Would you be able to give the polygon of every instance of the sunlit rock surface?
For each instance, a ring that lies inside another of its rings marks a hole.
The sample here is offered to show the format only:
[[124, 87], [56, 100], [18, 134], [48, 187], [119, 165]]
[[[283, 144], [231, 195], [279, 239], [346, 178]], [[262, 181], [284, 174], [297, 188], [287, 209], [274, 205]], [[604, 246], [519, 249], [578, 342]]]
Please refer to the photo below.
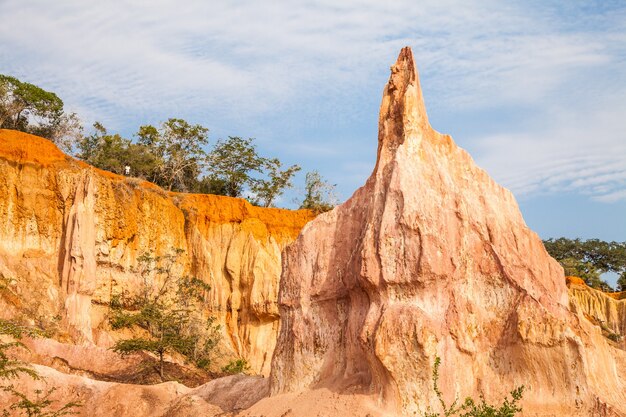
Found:
[[176, 249], [184, 250], [175, 267], [176, 273], [193, 275], [212, 285], [205, 311], [217, 318], [222, 327], [223, 360], [242, 357], [247, 359], [253, 372], [268, 373], [279, 325], [277, 301], [282, 249], [294, 240], [302, 226], [313, 217], [308, 211], [294, 211], [253, 207], [242, 199], [216, 196], [167, 193], [151, 184], [101, 171], [66, 156], [47, 140], [15, 131], [0, 130], [0, 276], [9, 286], [0, 296], [0, 318], [19, 319], [53, 331], [61, 342], [110, 347], [117, 336], [108, 329], [106, 315], [111, 295], [139, 288], [140, 281], [137, 258], [146, 252], [156, 256], [171, 254]]
[[[57, 340], [29, 340], [26, 360], [34, 363], [46, 382], [23, 377], [13, 383], [25, 391], [57, 385], [56, 404], [76, 399], [83, 402], [82, 416], [367, 416], [420, 415], [428, 409], [440, 410], [432, 388], [433, 363], [438, 355], [442, 360], [439, 385], [446, 400], [484, 395], [489, 402], [498, 403], [514, 387], [525, 385], [524, 416], [626, 416], [626, 355], [621, 344], [610, 340], [600, 322], [613, 333], [623, 328], [622, 305], [584, 287], [566, 286], [561, 266], [548, 256], [538, 236], [527, 228], [511, 193], [494, 182], [450, 137], [436, 132], [429, 126], [411, 50], [405, 47], [394, 66], [381, 103], [377, 164], [370, 178], [347, 202], [311, 221], [311, 213], [255, 208], [241, 200], [222, 197], [165, 193], [154, 186], [99, 171], [67, 157], [46, 140], [10, 131], [0, 131], [0, 277], [9, 284], [0, 299], [0, 317], [26, 321], [53, 331]], [[229, 354], [247, 357], [254, 369], [271, 377], [237, 376], [218, 379], [192, 389], [175, 382], [144, 386], [93, 380], [95, 374], [123, 371], [138, 359], [120, 359], [107, 349], [119, 335], [106, 328], [107, 303], [114, 292], [138, 287], [137, 258], [146, 251], [159, 256], [179, 247], [185, 251], [176, 267], [180, 272], [196, 275], [212, 286], [206, 310], [219, 318]], [[8, 397], [0, 391], [0, 404]]]
[[570, 304], [573, 311], [581, 315], [599, 328], [607, 338], [623, 349], [626, 349], [626, 292], [616, 293], [606, 293], [592, 288], [586, 285], [582, 279], [575, 277], [566, 277], [570, 298]]
[[561, 266], [547, 254], [539, 237], [526, 226], [512, 193], [495, 183], [449, 136], [438, 133], [430, 127], [411, 50], [405, 47], [393, 68], [383, 95], [379, 121], [378, 159], [372, 176], [347, 202], [307, 224], [294, 244], [285, 250], [279, 299], [281, 328], [271, 371], [271, 391], [276, 394], [326, 387], [341, 393], [348, 390], [370, 394], [394, 411], [411, 415], [440, 407], [431, 386], [434, 357], [441, 356], [440, 385], [446, 400], [483, 395], [491, 402], [501, 401], [510, 390], [520, 385], [527, 387], [523, 403], [525, 415], [558, 416], [621, 415], [626, 411], [624, 352], [609, 344], [596, 328], [569, 311], [568, 295]]

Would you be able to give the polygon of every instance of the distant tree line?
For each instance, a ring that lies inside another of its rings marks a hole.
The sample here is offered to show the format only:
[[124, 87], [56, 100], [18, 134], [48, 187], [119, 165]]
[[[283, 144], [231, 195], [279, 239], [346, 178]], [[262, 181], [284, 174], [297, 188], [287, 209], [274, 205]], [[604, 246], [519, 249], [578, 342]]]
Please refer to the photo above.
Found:
[[600, 276], [605, 273], [610, 272], [618, 274], [617, 291], [626, 291], [626, 242], [607, 242], [596, 239], [583, 240], [577, 239], [558, 238], [545, 240], [544, 244], [550, 255], [560, 262], [564, 269], [566, 275], [581, 277], [589, 286], [609, 292], [615, 290], [605, 281]]
[[[234, 136], [218, 140], [209, 150], [208, 129], [199, 124], [192, 124], [182, 119], [171, 118], [158, 126], [146, 125], [140, 126], [132, 139], [125, 138], [118, 134], [111, 133], [100, 123], [96, 122], [91, 133], [84, 135], [82, 126], [76, 114], [65, 112], [63, 102], [56, 94], [10, 76], [0, 75], [0, 128], [18, 130], [48, 138], [66, 152], [98, 168], [123, 175], [129, 166], [131, 176], [148, 180], [170, 191], [214, 194], [246, 198], [253, 204], [265, 207], [274, 206], [287, 189], [292, 187], [295, 174], [302, 169], [297, 165], [286, 166], [278, 159], [260, 156], [253, 139]], [[320, 212], [330, 210], [335, 205], [334, 186], [329, 183], [315, 170], [306, 174], [305, 195], [300, 207]]]

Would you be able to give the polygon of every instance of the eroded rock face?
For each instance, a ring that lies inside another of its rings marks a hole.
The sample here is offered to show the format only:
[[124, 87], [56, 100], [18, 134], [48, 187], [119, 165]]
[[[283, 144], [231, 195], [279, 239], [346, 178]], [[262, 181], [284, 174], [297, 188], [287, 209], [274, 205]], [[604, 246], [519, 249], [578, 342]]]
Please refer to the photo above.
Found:
[[[169, 382], [153, 385], [133, 385], [91, 380], [82, 376], [65, 374], [44, 366], [35, 365], [33, 369], [43, 378], [35, 381], [25, 375], [11, 382], [16, 390], [25, 393], [31, 398], [35, 398], [35, 390], [46, 392], [52, 387], [57, 387], [50, 397], [53, 402], [46, 411], [57, 410], [70, 401], [81, 403], [80, 407], [72, 409], [78, 416], [85, 417], [101, 416], [114, 417], [192, 417], [200, 416], [207, 417], [230, 415], [249, 407], [268, 394], [268, 382], [265, 378], [242, 375], [236, 375], [215, 380], [195, 389], [190, 389], [176, 382]], [[0, 390], [0, 404], [14, 404], [17, 398]], [[8, 415], [23, 415], [16, 411]]]
[[546, 252], [539, 237], [526, 226], [512, 193], [495, 183], [450, 137], [434, 131], [429, 124], [411, 51], [405, 47], [394, 66], [381, 103], [377, 165], [369, 179], [348, 201], [306, 225], [297, 241], [285, 250], [279, 300], [282, 324], [270, 374], [273, 395], [324, 386], [340, 392], [359, 390], [373, 395], [396, 411], [411, 415], [440, 407], [432, 390], [432, 367], [436, 356], [441, 357], [440, 384], [447, 400], [483, 394], [489, 401], [500, 401], [514, 386], [525, 385], [525, 415], [624, 415], [626, 409], [624, 370], [615, 365], [624, 361], [624, 352], [608, 345], [597, 329], [570, 312], [562, 268]]
[[626, 349], [626, 293], [605, 293], [587, 286], [582, 279], [575, 277], [566, 277], [570, 297], [570, 303], [572, 311], [580, 315], [598, 327], [608, 339], [623, 349]]
[[141, 281], [137, 271], [137, 258], [146, 252], [156, 256], [171, 254], [174, 249], [185, 250], [174, 267], [178, 273], [196, 276], [212, 286], [206, 308], [222, 324], [224, 358], [243, 357], [248, 360], [253, 371], [268, 374], [278, 330], [278, 314], [277, 299], [282, 249], [293, 241], [304, 224], [312, 218], [311, 212], [256, 208], [241, 199], [206, 195], [187, 195], [164, 192], [153, 185], [95, 169], [65, 156], [49, 141], [19, 132], [0, 130], [0, 278], [8, 283], [8, 290], [0, 292], [0, 318], [19, 319], [56, 331], [58, 339], [70, 343], [94, 344], [104, 348], [110, 347], [117, 336], [107, 326], [106, 315], [111, 295], [138, 288]]

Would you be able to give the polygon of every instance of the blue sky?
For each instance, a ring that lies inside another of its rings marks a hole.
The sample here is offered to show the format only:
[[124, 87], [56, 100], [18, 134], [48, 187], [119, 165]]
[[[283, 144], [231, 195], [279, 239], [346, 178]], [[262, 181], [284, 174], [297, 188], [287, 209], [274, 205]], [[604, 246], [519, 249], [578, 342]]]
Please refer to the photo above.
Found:
[[[8, 73], [58, 93], [70, 110], [76, 111], [87, 125], [98, 119], [110, 129], [131, 136], [139, 125], [179, 117], [208, 126], [212, 142], [229, 134], [256, 138], [261, 153], [303, 166], [303, 171], [317, 169], [336, 186], [341, 199], [347, 198], [368, 177], [375, 160], [378, 106], [389, 69], [404, 44], [413, 47], [431, 123], [439, 131], [450, 134], [497, 180], [515, 193], [528, 224], [544, 238], [562, 236], [626, 241], [626, 4], [622, 1], [397, 1], [387, 6], [376, 0], [313, 1], [170, 1], [0, 0], [0, 73]], [[281, 202], [289, 207], [297, 190]], [[302, 187], [303, 175], [296, 182]]]

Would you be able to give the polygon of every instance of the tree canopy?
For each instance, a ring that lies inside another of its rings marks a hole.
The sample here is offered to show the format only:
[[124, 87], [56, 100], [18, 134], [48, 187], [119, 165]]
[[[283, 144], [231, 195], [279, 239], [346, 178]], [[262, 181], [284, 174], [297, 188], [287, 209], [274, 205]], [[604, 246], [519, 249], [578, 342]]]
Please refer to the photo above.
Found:
[[265, 207], [270, 207], [279, 196], [283, 194], [284, 190], [293, 186], [292, 181], [293, 176], [302, 169], [297, 165], [293, 165], [281, 171], [282, 163], [276, 158], [263, 160], [263, 165], [267, 170], [267, 179], [257, 179], [251, 183], [251, 189], [254, 196], [254, 202]]
[[[253, 204], [265, 207], [275, 206], [287, 189], [293, 187], [294, 176], [302, 169], [297, 165], [284, 166], [278, 158], [261, 156], [257, 150], [255, 139], [229, 135], [226, 139], [219, 139], [209, 148], [208, 129], [200, 124], [193, 124], [179, 118], [171, 118], [157, 126], [141, 125], [131, 140], [117, 133], [110, 133], [103, 124], [96, 121], [90, 134], [83, 134], [83, 129], [76, 114], [65, 112], [63, 101], [54, 93], [7, 75], [0, 75], [0, 128], [20, 130], [50, 139], [66, 152], [73, 155], [98, 168], [116, 173], [148, 180], [170, 191], [208, 193], [248, 199]], [[306, 175], [306, 194], [301, 207], [321, 212], [331, 209], [334, 205], [333, 187], [321, 177], [316, 170]]]
[[[0, 335], [2, 339], [0, 343], [0, 382], [17, 378], [21, 375], [25, 375], [36, 380], [44, 379], [35, 370], [27, 364], [10, 356], [12, 350], [18, 348], [27, 349], [20, 340], [25, 336], [32, 337], [38, 337], [43, 333], [39, 330], [20, 325], [12, 321], [0, 319]], [[46, 391], [36, 389], [34, 398], [16, 389], [11, 385], [0, 385], [0, 389], [9, 394], [13, 397], [12, 403], [2, 404], [2, 416], [14, 415], [18, 413], [30, 416], [58, 417], [77, 413], [76, 409], [81, 407], [81, 403], [73, 401], [60, 406], [55, 409], [51, 408], [54, 401], [49, 398], [57, 388], [53, 386]], [[6, 341], [7, 337], [13, 340]]]
[[200, 174], [205, 163], [206, 155], [204, 148], [208, 143], [208, 129], [198, 124], [191, 124], [182, 119], [171, 118], [164, 122], [158, 129], [150, 125], [141, 126], [137, 134], [138, 142], [152, 153], [155, 162], [153, 172], [149, 173], [150, 180], [169, 190], [184, 191], [195, 191], [197, 187], [197, 179]]
[[608, 283], [601, 279], [602, 274], [609, 272], [618, 274], [617, 289], [621, 291], [626, 291], [626, 242], [608, 242], [597, 239], [582, 240], [578, 239], [571, 239], [563, 238], [545, 240], [544, 244], [549, 254], [562, 264], [565, 270], [565, 274], [576, 276], [584, 279], [586, 283], [592, 287], [608, 291], [613, 290]]
[[331, 210], [335, 205], [334, 186], [329, 183], [322, 177], [318, 171], [311, 171], [306, 174], [305, 185], [305, 197], [300, 207], [303, 209], [308, 209], [313, 211], [319, 213]]
[[54, 93], [43, 89], [33, 84], [21, 81], [14, 77], [0, 74], [0, 128], [18, 130], [44, 137], [50, 139], [66, 151], [71, 152], [73, 144], [81, 134], [82, 128], [78, 119], [74, 113], [67, 114], [64, 110], [64, 102]]
[[245, 186], [252, 184], [254, 172], [261, 172], [263, 160], [258, 154], [253, 139], [229, 136], [227, 140], [218, 140], [214, 147], [208, 156], [207, 177], [209, 183], [216, 187], [217, 190], [222, 190], [225, 195], [233, 197], [241, 197]]

